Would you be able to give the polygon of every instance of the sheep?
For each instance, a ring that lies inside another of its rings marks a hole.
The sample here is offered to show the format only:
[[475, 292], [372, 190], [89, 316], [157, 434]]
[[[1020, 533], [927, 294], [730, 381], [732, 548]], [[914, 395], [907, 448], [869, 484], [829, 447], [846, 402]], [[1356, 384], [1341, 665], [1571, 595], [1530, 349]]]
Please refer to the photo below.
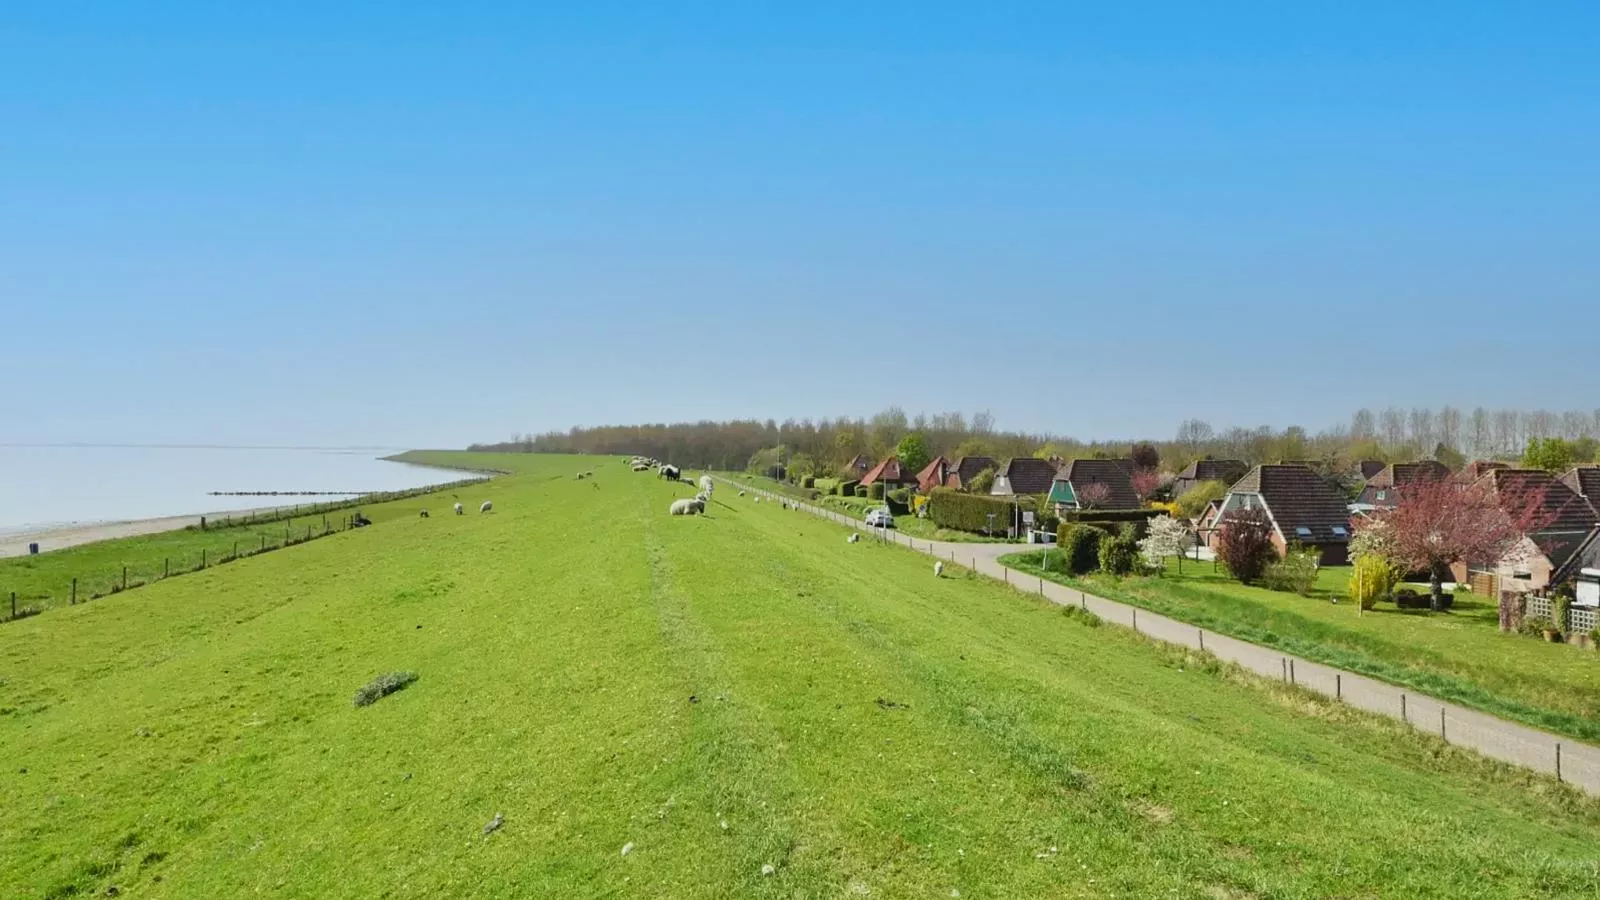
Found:
[[738, 493], [739, 498], [740, 497], [744, 497], [747, 493], [741, 489]]
[[853, 544], [858, 542], [860, 538], [859, 533], [852, 533], [847, 537], [847, 542]]
[[658, 477], [663, 477], [669, 480], [676, 481], [680, 479], [681, 470], [678, 467], [670, 465], [662, 465], [658, 472]]
[[943, 561], [936, 561], [934, 571], [936, 578], [942, 578], [944, 567]]
[[429, 511], [426, 509], [421, 509], [419, 513], [420, 518], [429, 518]]
[[463, 504], [457, 501], [453, 506], [454, 512], [457, 515], [463, 515], [464, 511]]
[[702, 475], [698, 481], [701, 492], [709, 496], [713, 493], [714, 487], [713, 479], [708, 475]]
[[492, 510], [492, 500], [485, 500], [480, 507], [480, 513], [486, 513]]
[[669, 513], [674, 516], [699, 514], [704, 512], [705, 505], [703, 500], [697, 498], [693, 499], [680, 499], [673, 502], [669, 508]]

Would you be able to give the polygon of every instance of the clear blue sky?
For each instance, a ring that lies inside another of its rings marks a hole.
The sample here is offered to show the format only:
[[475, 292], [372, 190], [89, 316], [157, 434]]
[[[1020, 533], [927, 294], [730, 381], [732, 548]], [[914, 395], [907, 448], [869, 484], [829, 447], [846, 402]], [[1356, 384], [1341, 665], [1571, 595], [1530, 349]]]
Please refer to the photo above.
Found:
[[871, 413], [878, 408], [992, 410], [1001, 426], [1093, 437], [1170, 434], [1179, 420], [1322, 427], [1365, 405], [1599, 406], [1596, 346], [1600, 247], [1600, 3], [715, 4], [95, 3], [12, 1], [0, 17], [0, 442], [94, 440], [447, 445], [575, 424]]

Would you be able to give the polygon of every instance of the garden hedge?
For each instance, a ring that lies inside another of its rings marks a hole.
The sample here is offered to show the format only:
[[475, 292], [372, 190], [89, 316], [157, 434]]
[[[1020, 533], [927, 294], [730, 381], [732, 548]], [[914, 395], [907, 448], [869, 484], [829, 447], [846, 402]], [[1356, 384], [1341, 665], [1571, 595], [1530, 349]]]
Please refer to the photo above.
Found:
[[1132, 523], [1136, 531], [1135, 538], [1143, 538], [1147, 534], [1149, 520], [1165, 514], [1164, 510], [1152, 509], [1128, 510], [1065, 510], [1059, 518], [1060, 525], [1075, 524], [1093, 525], [1114, 534], [1119, 532], [1122, 523]]
[[1058, 532], [1057, 545], [1065, 562], [1069, 575], [1081, 575], [1095, 572], [1100, 567], [1100, 548], [1102, 541], [1110, 541], [1110, 535], [1105, 530], [1095, 526], [1062, 521]]
[[1036, 511], [1038, 498], [1030, 496], [1016, 497], [967, 494], [947, 488], [936, 488], [930, 494], [927, 506], [929, 518], [940, 527], [982, 533], [989, 525], [988, 513], [995, 514], [993, 529], [1001, 533], [1020, 524], [1012, 520], [1018, 512]]

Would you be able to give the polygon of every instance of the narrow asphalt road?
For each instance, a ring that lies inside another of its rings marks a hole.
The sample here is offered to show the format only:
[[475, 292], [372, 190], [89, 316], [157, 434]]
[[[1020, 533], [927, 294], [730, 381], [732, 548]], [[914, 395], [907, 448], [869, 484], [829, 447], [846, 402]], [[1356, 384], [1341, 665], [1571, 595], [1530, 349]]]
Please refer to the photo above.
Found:
[[1485, 756], [1553, 775], [1592, 794], [1600, 796], [1600, 748], [1512, 722], [1373, 679], [1212, 632], [1132, 606], [1085, 593], [1006, 568], [998, 562], [999, 556], [1024, 549], [1024, 545], [938, 542], [912, 538], [896, 532], [870, 528], [857, 519], [788, 497], [718, 478], [726, 484], [776, 502], [785, 502], [806, 512], [923, 553], [967, 567], [1026, 592], [1038, 594], [1057, 604], [1081, 606], [1109, 622], [1132, 628], [1148, 636], [1177, 645], [1203, 650], [1258, 674], [1287, 681], [1367, 711], [1403, 720], [1414, 728], [1443, 737], [1447, 742], [1472, 749]]

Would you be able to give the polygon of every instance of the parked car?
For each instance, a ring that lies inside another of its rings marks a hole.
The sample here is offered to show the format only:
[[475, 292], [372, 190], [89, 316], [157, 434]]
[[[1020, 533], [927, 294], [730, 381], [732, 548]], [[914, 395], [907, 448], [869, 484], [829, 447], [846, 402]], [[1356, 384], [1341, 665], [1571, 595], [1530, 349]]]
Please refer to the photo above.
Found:
[[887, 508], [877, 508], [868, 512], [865, 519], [865, 523], [870, 527], [895, 528], [894, 519]]

